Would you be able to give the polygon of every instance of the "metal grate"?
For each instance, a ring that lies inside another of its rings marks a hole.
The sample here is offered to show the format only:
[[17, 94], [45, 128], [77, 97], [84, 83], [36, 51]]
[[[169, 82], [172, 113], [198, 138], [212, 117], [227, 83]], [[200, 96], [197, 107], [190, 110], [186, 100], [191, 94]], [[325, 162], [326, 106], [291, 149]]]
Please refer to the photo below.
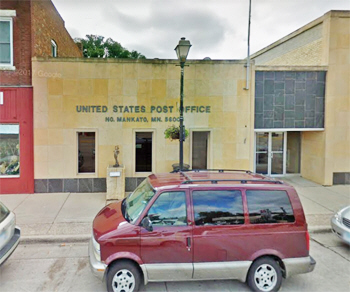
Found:
[[350, 220], [345, 218], [343, 218], [343, 223], [346, 227], [350, 228]]

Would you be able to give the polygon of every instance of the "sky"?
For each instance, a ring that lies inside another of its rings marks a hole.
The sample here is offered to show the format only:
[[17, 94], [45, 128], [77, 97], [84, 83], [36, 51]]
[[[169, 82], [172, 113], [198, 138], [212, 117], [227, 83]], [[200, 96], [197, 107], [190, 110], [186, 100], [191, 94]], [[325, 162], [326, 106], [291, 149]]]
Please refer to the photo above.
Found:
[[[188, 57], [190, 59], [202, 59], [206, 57], [213, 59], [244, 59], [247, 55], [249, 0], [52, 0], [65, 22], [65, 26], [73, 38], [84, 38], [88, 33], [112, 38], [128, 50], [135, 50], [149, 58], [170, 59], [177, 59], [174, 49], [181, 37], [186, 37], [192, 44]], [[250, 52], [253, 53], [258, 51], [287, 35], [331, 10], [350, 10], [350, 0], [252, 0]]]

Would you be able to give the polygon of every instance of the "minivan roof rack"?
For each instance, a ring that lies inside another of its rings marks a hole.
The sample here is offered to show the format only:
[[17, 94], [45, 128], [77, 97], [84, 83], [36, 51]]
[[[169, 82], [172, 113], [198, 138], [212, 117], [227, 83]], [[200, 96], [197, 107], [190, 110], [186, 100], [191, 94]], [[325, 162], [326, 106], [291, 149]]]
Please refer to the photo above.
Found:
[[191, 181], [191, 179], [185, 172], [181, 171], [179, 171], [181, 175], [183, 175], [185, 177], [186, 181]]
[[251, 174], [252, 172], [248, 170], [232, 169], [192, 169], [193, 172], [210, 171], [218, 171], [219, 173], [230, 172], [243, 172]]
[[216, 171], [220, 173], [229, 172], [243, 172], [248, 174], [252, 174], [253, 173], [249, 170], [230, 169], [197, 169], [181, 170], [177, 169], [177, 170], [172, 171], [172, 173], [181, 172], [183, 173], [188, 172], [199, 172], [212, 171]]
[[257, 179], [205, 179], [191, 180], [192, 179], [181, 182], [181, 184], [190, 184], [200, 182], [211, 182], [212, 184], [216, 184], [219, 182], [239, 182], [243, 184], [245, 184], [249, 182], [255, 182], [268, 183], [279, 184], [283, 184], [283, 182], [275, 180]]

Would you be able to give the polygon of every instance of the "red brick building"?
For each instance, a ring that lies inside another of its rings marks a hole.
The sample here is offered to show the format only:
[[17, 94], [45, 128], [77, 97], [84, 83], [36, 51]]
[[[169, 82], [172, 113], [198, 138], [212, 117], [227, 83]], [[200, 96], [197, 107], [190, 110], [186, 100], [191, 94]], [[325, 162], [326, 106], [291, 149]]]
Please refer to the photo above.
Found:
[[32, 57], [82, 57], [82, 53], [65, 28], [63, 20], [56, 9], [51, 0], [15, 0], [7, 1], [1, 0], [0, 5], [0, 193], [34, 193], [33, 142], [33, 116]]

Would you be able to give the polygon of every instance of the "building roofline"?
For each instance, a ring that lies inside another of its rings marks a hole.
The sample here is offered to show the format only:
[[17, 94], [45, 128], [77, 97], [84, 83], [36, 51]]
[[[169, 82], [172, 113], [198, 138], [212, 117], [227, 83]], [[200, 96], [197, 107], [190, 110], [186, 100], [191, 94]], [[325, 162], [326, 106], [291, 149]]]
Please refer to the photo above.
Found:
[[[69, 57], [60, 58], [60, 57], [55, 58], [51, 57], [33, 57], [32, 60], [34, 62], [74, 62], [97, 63], [103, 63], [107, 64], [118, 63], [134, 63], [157, 64], [179, 64], [179, 61], [176, 59], [160, 59], [156, 58], [152, 59], [138, 59], [116, 58], [89, 58], [83, 57], [79, 58]], [[246, 61], [242, 59], [238, 60], [210, 60], [192, 59], [186, 60], [186, 64], [242, 64], [242, 65], [246, 64]]]
[[280, 39], [276, 41], [270, 45], [258, 51], [250, 56], [251, 60], [278, 46], [287, 41], [308, 30], [322, 23], [326, 19], [332, 17], [341, 17], [350, 18], [350, 10], [330, 10], [322, 16], [318, 18], [303, 26], [295, 31]]

